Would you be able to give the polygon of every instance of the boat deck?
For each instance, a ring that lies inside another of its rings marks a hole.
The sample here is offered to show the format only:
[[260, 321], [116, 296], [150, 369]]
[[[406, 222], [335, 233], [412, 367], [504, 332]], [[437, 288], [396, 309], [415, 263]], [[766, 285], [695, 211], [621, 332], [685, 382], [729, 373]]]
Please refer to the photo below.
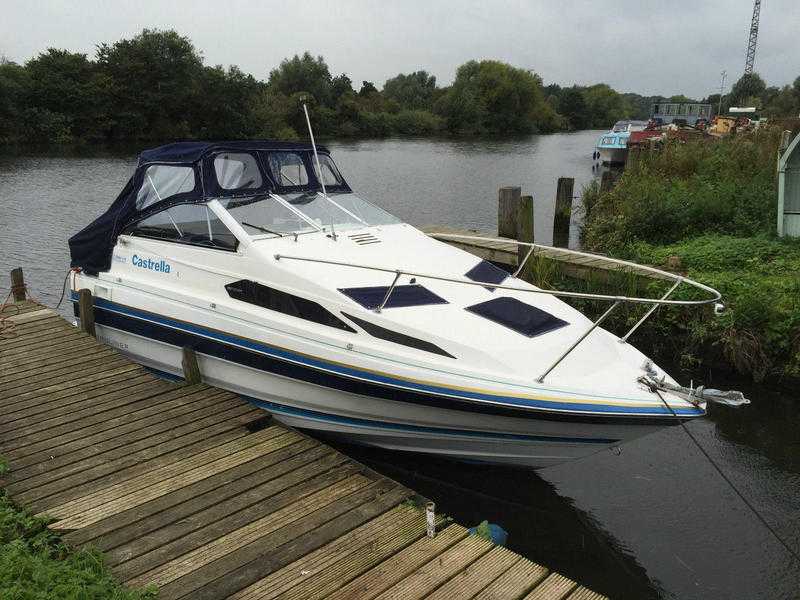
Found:
[[92, 545], [100, 549], [116, 577], [130, 587], [158, 586], [160, 599], [375, 599], [545, 599], [598, 600], [605, 598], [564, 577], [438, 517], [438, 534], [427, 538], [424, 511], [408, 500], [420, 500], [413, 491], [373, 471], [311, 437], [271, 421], [267, 414], [231, 393], [202, 384], [188, 385], [164, 381], [71, 325], [53, 311], [29, 300], [0, 308], [0, 454], [11, 468], [1, 483], [17, 503], [53, 520], [51, 526], [72, 546]]

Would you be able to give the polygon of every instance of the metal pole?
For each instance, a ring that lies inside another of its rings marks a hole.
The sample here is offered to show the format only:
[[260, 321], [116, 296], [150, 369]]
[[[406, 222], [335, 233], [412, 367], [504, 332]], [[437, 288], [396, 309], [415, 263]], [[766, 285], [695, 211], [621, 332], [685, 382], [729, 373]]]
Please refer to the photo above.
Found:
[[617, 300], [614, 304], [601, 315], [590, 327], [587, 331], [583, 334], [557, 359], [537, 380], [537, 382], [542, 383], [547, 375], [565, 358], [596, 328], [602, 323], [621, 302], [621, 300]]
[[[644, 323], [661, 304], [655, 303], [653, 305], [643, 317], [626, 333], [624, 337], [620, 339], [620, 343], [626, 343], [630, 335]], [[677, 288], [683, 282], [683, 278], [679, 278], [676, 282], [661, 298], [660, 300], [666, 300]]]
[[398, 270], [394, 279], [391, 285], [387, 291], [386, 294], [381, 303], [375, 310], [376, 313], [380, 313], [388, 301], [391, 294], [395, 287], [397, 282], [402, 274], [402, 271]]

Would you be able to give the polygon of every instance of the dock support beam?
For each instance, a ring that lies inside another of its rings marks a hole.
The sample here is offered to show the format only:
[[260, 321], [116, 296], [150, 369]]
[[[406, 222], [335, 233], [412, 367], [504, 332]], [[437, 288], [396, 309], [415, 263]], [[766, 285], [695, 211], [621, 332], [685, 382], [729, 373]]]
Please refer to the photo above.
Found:
[[570, 222], [571, 218], [574, 186], [574, 178], [559, 177], [557, 185], [557, 189], [553, 223], [553, 247], [569, 248], [569, 244]]
[[[516, 239], [521, 242], [534, 243], [534, 201], [533, 196], [527, 195], [520, 197], [517, 215], [517, 235]], [[530, 258], [525, 265], [524, 263], [531, 249], [529, 246], [519, 245], [517, 247], [518, 260], [517, 264], [523, 267], [519, 272], [519, 276], [526, 281], [532, 281], [532, 264]]]
[[23, 268], [19, 267], [11, 270], [11, 290], [14, 302], [22, 302], [26, 300], [26, 291], [24, 280]]
[[185, 382], [186, 380], [187, 385], [193, 385], [201, 383], [202, 381], [201, 373], [199, 367], [197, 356], [194, 350], [191, 346], [184, 346], [182, 350], [182, 366]]
[[498, 236], [514, 239], [517, 239], [518, 233], [518, 226], [517, 215], [521, 194], [521, 187], [503, 187], [499, 189], [498, 202]]
[[96, 338], [93, 302], [93, 296], [90, 290], [84, 288], [79, 291], [79, 300], [78, 305], [81, 330], [86, 333]]

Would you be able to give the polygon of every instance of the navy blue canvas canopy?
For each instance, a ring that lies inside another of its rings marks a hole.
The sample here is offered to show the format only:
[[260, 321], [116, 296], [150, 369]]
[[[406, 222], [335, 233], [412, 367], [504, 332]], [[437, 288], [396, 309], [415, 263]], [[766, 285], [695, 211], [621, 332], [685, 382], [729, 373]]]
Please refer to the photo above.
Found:
[[[112, 254], [117, 238], [126, 227], [168, 207], [179, 204], [204, 202], [212, 198], [298, 191], [321, 190], [314, 166], [313, 149], [310, 144], [301, 142], [264, 140], [216, 142], [178, 142], [147, 150], [140, 154], [136, 171], [108, 210], [89, 225], [69, 239], [71, 265], [93, 275], [110, 268]], [[225, 182], [218, 181], [213, 159], [224, 152], [247, 155], [253, 170], [257, 170], [249, 185], [238, 187], [225, 187]], [[288, 185], [286, 181], [276, 182], [269, 167], [273, 154], [296, 152], [295, 162], [305, 167], [308, 179]], [[178, 169], [186, 173], [170, 182], [171, 192], [160, 194], [150, 174], [159, 167]], [[350, 188], [337, 172], [340, 182], [334, 185], [326, 184], [327, 190], [333, 192], [349, 192]], [[329, 157], [326, 147], [317, 146], [318, 154]], [[150, 189], [152, 185], [152, 190], [145, 202], [143, 198]]]

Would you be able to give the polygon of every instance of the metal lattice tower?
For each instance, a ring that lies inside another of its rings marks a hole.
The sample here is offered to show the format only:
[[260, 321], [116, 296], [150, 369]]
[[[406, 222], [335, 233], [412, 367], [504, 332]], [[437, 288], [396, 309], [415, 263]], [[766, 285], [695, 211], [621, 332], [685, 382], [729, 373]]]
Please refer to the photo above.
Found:
[[761, 0], [755, 0], [754, 5], [749, 38], [747, 50], [744, 74], [751, 74], [753, 70], [757, 41], [760, 15]]

